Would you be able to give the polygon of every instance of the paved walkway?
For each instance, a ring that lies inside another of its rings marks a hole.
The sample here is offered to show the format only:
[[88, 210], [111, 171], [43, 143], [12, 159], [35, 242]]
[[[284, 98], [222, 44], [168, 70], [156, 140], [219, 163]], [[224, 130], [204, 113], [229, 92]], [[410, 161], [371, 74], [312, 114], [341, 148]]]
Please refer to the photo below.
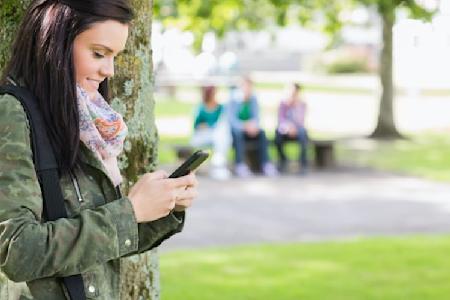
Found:
[[326, 172], [312, 172], [305, 177], [285, 176], [275, 179], [260, 177], [244, 180], [232, 179], [228, 181], [220, 182], [204, 177], [200, 177], [200, 195], [195, 204], [190, 210], [184, 231], [166, 242], [160, 249], [164, 251], [176, 249], [267, 242], [313, 241], [319, 240], [351, 238], [360, 236], [441, 233], [450, 232], [450, 184], [438, 183], [420, 179], [359, 169], [343, 169], [338, 171]]

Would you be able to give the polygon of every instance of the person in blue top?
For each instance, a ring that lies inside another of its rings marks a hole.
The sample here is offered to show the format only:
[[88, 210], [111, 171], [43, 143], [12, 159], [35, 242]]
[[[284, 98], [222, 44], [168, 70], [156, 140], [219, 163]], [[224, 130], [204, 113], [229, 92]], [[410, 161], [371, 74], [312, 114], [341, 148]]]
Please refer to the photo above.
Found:
[[244, 77], [241, 83], [241, 90], [233, 91], [231, 97], [228, 109], [228, 113], [231, 129], [235, 154], [235, 163], [236, 161], [235, 172], [238, 177], [247, 177], [253, 175], [244, 160], [245, 150], [247, 140], [254, 140], [258, 143], [259, 157], [263, 174], [269, 176], [274, 176], [278, 175], [277, 170], [269, 160], [268, 153], [268, 142], [264, 130], [260, 127], [259, 120], [259, 107], [257, 99], [253, 91], [253, 81], [248, 77]]
[[227, 156], [231, 143], [231, 139], [229, 127], [225, 117], [225, 106], [218, 102], [216, 96], [216, 86], [207, 86], [202, 88], [203, 97], [202, 102], [198, 107], [195, 114], [194, 123], [194, 131], [191, 141], [191, 145], [195, 147], [213, 147], [213, 152], [211, 162], [212, 167], [210, 171], [211, 177], [217, 179], [228, 179], [231, 175], [230, 171], [227, 168]]

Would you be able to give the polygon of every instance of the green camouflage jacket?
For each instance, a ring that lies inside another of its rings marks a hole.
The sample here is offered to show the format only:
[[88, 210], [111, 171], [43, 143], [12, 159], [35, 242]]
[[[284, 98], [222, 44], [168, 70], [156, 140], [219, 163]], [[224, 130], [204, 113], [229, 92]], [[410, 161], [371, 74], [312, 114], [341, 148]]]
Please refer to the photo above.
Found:
[[84, 281], [87, 299], [119, 299], [120, 283], [120, 258], [145, 251], [157, 246], [164, 240], [182, 229], [184, 222], [184, 213], [171, 214], [161, 219], [144, 224], [137, 224], [130, 201], [125, 197], [119, 198], [113, 185], [106, 175], [102, 165], [87, 148], [81, 145], [81, 168], [73, 173], [63, 176], [60, 181], [63, 192], [68, 217], [50, 222], [43, 220], [43, 202], [39, 185], [34, 168], [30, 144], [29, 127], [26, 115], [19, 101], [10, 95], [0, 95], [0, 286], [0, 299], [37, 299], [41, 300], [66, 299], [66, 291], [55, 277], [62, 277], [81, 273]]

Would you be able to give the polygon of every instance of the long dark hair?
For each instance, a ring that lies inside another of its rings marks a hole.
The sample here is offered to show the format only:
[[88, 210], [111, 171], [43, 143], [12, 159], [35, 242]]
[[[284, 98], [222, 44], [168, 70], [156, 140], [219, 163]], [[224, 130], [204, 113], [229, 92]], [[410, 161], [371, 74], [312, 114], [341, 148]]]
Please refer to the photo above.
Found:
[[[72, 169], [79, 163], [79, 146], [80, 142], [79, 115], [77, 101], [75, 71], [73, 59], [73, 43], [77, 35], [90, 28], [94, 23], [109, 20], [115, 20], [124, 24], [129, 24], [133, 17], [133, 12], [127, 0], [35, 0], [27, 10], [13, 45], [11, 58], [5, 69], [2, 79], [3, 84], [6, 80], [7, 76], [11, 76], [30, 90], [37, 97], [62, 173]], [[100, 84], [99, 91], [108, 102], [109, 100], [108, 80], [106, 79]]]

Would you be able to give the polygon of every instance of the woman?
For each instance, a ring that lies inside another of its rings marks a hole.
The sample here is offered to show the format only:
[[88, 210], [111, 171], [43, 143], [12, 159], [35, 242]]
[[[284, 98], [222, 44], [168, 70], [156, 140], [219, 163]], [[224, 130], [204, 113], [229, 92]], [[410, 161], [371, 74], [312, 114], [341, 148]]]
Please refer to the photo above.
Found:
[[305, 175], [308, 167], [307, 153], [308, 139], [308, 134], [304, 124], [307, 107], [305, 103], [300, 96], [301, 86], [295, 82], [290, 88], [290, 92], [287, 98], [280, 102], [278, 110], [278, 123], [275, 132], [275, 142], [277, 149], [279, 160], [279, 168], [280, 172], [286, 171], [287, 158], [283, 148], [286, 141], [293, 141], [297, 142], [300, 148], [299, 151], [299, 174]]
[[122, 180], [117, 163], [117, 156], [121, 153], [127, 130], [121, 116], [108, 105], [108, 79], [114, 75], [114, 57], [124, 49], [133, 12], [126, 0], [38, 0], [32, 2], [26, 13], [12, 50], [12, 56], [3, 76], [2, 83], [24, 86], [37, 97], [60, 168], [60, 183], [68, 216], [51, 222], [43, 219], [43, 200], [33, 164], [29, 127], [26, 115], [19, 101], [10, 95], [0, 95], [0, 131], [3, 138], [0, 147], [0, 242], [0, 265], [2, 272], [9, 280], [0, 284], [2, 289], [6, 289], [7, 299], [67, 299], [67, 291], [58, 278], [78, 274], [82, 275], [86, 296], [91, 299], [119, 299], [120, 258], [151, 249], [176, 232], [181, 231], [184, 221], [184, 210], [190, 206], [197, 193], [197, 182], [194, 174], [171, 180], [163, 170], [146, 174], [132, 187], [128, 196], [122, 198], [116, 189]]
[[195, 147], [213, 147], [213, 155], [211, 159], [212, 167], [210, 173], [212, 178], [222, 180], [227, 179], [231, 176], [230, 172], [227, 168], [227, 157], [231, 142], [229, 127], [224, 113], [225, 107], [216, 100], [216, 86], [207, 86], [202, 88], [202, 103], [199, 105], [195, 114], [194, 123], [194, 132], [191, 141], [191, 145]]

